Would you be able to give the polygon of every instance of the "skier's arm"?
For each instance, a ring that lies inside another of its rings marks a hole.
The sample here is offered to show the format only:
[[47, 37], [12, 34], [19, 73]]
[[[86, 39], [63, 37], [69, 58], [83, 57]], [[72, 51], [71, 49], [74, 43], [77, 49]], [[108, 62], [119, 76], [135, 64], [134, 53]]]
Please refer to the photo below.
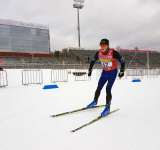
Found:
[[121, 63], [121, 67], [120, 71], [124, 72], [125, 70], [125, 61], [124, 60], [117, 51], [114, 50], [113, 53], [113, 58], [115, 58]]
[[97, 51], [94, 57], [91, 61], [90, 64], [89, 71], [92, 71], [92, 69], [95, 63], [98, 59], [98, 51]]

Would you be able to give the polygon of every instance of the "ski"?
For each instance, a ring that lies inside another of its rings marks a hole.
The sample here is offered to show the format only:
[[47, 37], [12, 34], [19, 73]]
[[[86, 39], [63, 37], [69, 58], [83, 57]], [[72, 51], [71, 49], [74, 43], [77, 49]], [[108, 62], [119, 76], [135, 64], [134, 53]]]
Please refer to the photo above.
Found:
[[50, 117], [56, 117], [64, 115], [73, 113], [81, 111], [95, 108], [104, 107], [107, 105], [98, 105], [100, 106], [95, 106], [91, 108], [87, 108], [87, 107], [75, 110], [67, 112], [66, 112], [59, 114], [54, 115], [50, 115]]
[[105, 117], [119, 110], [120, 109], [116, 109], [116, 110], [110, 112], [108, 115], [104, 116], [100, 116], [88, 123], [83, 125], [84, 126], [82, 126], [71, 131], [71, 132], [75, 132], [83, 128], [84, 127], [85, 127], [103, 118], [104, 117]]

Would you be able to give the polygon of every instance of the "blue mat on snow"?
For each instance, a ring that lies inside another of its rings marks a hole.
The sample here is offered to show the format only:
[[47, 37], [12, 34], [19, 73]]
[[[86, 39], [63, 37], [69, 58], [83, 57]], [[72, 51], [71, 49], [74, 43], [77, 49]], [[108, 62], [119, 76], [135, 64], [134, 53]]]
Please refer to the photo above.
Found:
[[46, 85], [42, 88], [45, 89], [51, 89], [60, 88], [56, 85]]
[[136, 79], [132, 80], [132, 82], [141, 82], [141, 80], [139, 79]]

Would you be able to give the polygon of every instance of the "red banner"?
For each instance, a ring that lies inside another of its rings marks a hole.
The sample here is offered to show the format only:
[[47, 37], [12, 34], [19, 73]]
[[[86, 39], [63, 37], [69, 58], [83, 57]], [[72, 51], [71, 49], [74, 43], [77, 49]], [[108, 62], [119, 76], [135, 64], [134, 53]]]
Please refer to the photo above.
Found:
[[120, 52], [134, 52], [145, 53], [149, 52], [150, 53], [159, 53], [157, 51], [153, 51], [143, 50], [132, 50], [124, 49], [120, 49]]
[[129, 52], [129, 50], [127, 49], [120, 49], [121, 52]]
[[151, 51], [151, 53], [157, 53], [157, 51]]
[[4, 63], [3, 62], [1, 58], [0, 60], [0, 64]]

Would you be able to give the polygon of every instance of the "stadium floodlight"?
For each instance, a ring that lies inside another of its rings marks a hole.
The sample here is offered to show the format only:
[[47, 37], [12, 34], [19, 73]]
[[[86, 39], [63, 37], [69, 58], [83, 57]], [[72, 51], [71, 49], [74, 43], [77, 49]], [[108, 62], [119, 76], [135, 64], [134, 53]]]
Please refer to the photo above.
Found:
[[73, 8], [75, 8], [82, 9], [84, 6], [85, 5], [79, 4], [73, 4]]
[[147, 51], [147, 56], [148, 66], [148, 70], [149, 68], [149, 51]]
[[72, 0], [74, 1], [73, 8], [77, 8], [77, 12], [78, 24], [78, 28], [77, 26], [78, 32], [78, 44], [79, 42], [78, 46], [80, 47], [80, 28], [79, 15], [79, 9], [81, 9], [85, 6], [81, 3], [84, 3], [84, 0]]
[[72, 1], [77, 2], [84, 3], [84, 0], [74, 0]]

